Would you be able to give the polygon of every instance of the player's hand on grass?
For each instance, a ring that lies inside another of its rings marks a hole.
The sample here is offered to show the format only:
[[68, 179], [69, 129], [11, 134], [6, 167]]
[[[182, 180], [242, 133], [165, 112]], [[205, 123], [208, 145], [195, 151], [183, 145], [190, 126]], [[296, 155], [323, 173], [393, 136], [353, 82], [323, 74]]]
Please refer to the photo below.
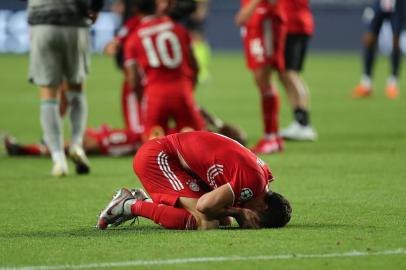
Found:
[[249, 209], [243, 208], [241, 208], [240, 211], [240, 215], [236, 219], [240, 227], [244, 229], [259, 229], [260, 227], [260, 221], [259, 217], [257, 213]]

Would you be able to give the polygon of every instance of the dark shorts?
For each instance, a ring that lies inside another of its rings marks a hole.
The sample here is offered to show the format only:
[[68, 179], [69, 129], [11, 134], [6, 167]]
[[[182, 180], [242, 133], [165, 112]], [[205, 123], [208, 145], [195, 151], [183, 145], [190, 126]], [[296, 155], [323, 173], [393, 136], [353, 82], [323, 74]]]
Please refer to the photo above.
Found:
[[371, 21], [368, 26], [368, 30], [378, 36], [382, 26], [382, 25], [385, 20], [387, 20], [390, 22], [394, 35], [400, 35], [402, 28], [402, 17], [401, 13], [404, 12], [399, 8], [398, 7], [392, 12], [386, 12], [382, 10], [381, 6], [380, 1], [375, 1], [374, 5], [373, 6], [374, 15]]
[[310, 36], [305, 34], [295, 34], [289, 33], [286, 38], [285, 53], [285, 66], [286, 70], [302, 71], [303, 65], [307, 51]]

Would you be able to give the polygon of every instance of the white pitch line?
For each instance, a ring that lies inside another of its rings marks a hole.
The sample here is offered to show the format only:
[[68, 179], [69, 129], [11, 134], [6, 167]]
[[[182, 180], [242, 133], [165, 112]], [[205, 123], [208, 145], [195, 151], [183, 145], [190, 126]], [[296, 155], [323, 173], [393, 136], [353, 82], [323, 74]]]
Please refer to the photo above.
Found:
[[374, 256], [397, 255], [406, 255], [406, 249], [402, 248], [394, 250], [388, 250], [372, 252], [360, 251], [354, 251], [342, 253], [311, 254], [296, 254], [274, 255], [250, 256], [232, 256], [212, 257], [180, 258], [176, 259], [154, 260], [137, 260], [121, 262], [108, 262], [102, 263], [80, 264], [50, 265], [52, 266], [34, 266], [12, 267], [0, 267], [0, 270], [52, 270], [75, 269], [113, 268], [135, 266], [146, 266], [171, 265], [193, 263], [219, 262], [234, 261], [250, 261], [261, 260], [265, 261], [270, 260], [279, 260], [302, 259], [327, 258], [342, 257], [357, 257]]

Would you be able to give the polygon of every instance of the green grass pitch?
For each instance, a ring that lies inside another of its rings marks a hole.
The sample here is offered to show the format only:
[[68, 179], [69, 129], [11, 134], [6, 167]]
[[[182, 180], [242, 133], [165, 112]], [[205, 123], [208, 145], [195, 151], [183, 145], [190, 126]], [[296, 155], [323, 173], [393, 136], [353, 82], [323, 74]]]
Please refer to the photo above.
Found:
[[[128, 225], [105, 231], [96, 231], [95, 226], [97, 214], [111, 198], [113, 191], [122, 186], [131, 187], [140, 185], [132, 171], [132, 158], [91, 157], [92, 173], [88, 176], [75, 176], [71, 167], [71, 176], [57, 180], [48, 175], [52, 165], [47, 158], [8, 158], [2, 149], [0, 160], [0, 269], [43, 266], [47, 269], [111, 268], [120, 269], [341, 269], [406, 269], [406, 91], [398, 101], [388, 101], [384, 95], [385, 80], [389, 69], [386, 59], [381, 58], [376, 69], [375, 95], [367, 100], [354, 101], [350, 97], [351, 88], [359, 81], [360, 57], [354, 54], [312, 54], [308, 60], [305, 77], [312, 91], [312, 122], [321, 137], [316, 143], [300, 143], [288, 142], [285, 153], [263, 157], [277, 178], [272, 187], [290, 199], [293, 207], [293, 217], [287, 228], [250, 231], [236, 230], [202, 231], [169, 231], [143, 219], [133, 226]], [[251, 146], [261, 135], [258, 95], [240, 54], [216, 53], [212, 62], [212, 83], [197, 90], [197, 100], [210, 111], [230, 122], [238, 124], [247, 131]], [[38, 90], [26, 82], [28, 56], [0, 55], [0, 129], [14, 135], [22, 142], [39, 142], [40, 136]], [[120, 73], [116, 71], [111, 60], [101, 56], [94, 56], [87, 90], [90, 108], [89, 125], [94, 127], [106, 122], [116, 127], [122, 127], [120, 103]], [[281, 117], [281, 125], [286, 126], [292, 119], [282, 87], [278, 87], [283, 97]], [[402, 71], [402, 88], [406, 90], [406, 72]]]

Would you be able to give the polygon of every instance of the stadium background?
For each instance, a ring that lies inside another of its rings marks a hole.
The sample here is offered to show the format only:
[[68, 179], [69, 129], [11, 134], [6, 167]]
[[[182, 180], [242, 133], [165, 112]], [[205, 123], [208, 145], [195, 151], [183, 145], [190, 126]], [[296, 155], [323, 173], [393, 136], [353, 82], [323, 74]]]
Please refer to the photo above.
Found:
[[[311, 3], [315, 18], [316, 26], [316, 30], [311, 45], [311, 49], [315, 50], [354, 51], [359, 49], [361, 45], [361, 34], [364, 28], [363, 15], [365, 6], [372, 0], [312, 0]], [[231, 50], [241, 49], [240, 37], [238, 28], [233, 23], [233, 18], [240, 2], [236, 0], [212, 0], [209, 15], [207, 22], [207, 34], [211, 45], [214, 49]], [[29, 44], [28, 39], [28, 26], [26, 22], [25, 2], [12, 0], [2, 0], [0, 3], [0, 52], [7, 52], [20, 53], [27, 52]], [[120, 19], [108, 10], [109, 4], [113, 0], [108, 0], [105, 9], [92, 29], [93, 43], [94, 51], [100, 52], [104, 46], [106, 42], [112, 39], [115, 30], [120, 22]], [[383, 29], [383, 33], [380, 39], [380, 49], [385, 53], [390, 52], [390, 43], [389, 43], [391, 32], [388, 24]], [[402, 50], [406, 53], [406, 34], [402, 35]]]
[[[361, 69], [360, 55], [363, 8], [367, 0], [311, 1], [316, 20], [316, 30], [304, 75], [312, 94], [312, 122], [321, 136], [316, 143], [287, 142], [286, 151], [279, 155], [262, 156], [277, 177], [272, 189], [287, 196], [295, 209], [289, 226], [280, 230], [224, 230], [201, 232], [167, 231], [144, 219], [136, 223], [101, 232], [94, 228], [98, 213], [118, 187], [140, 187], [131, 168], [132, 157], [91, 157], [92, 173], [85, 177], [75, 175], [71, 166], [71, 174], [63, 179], [55, 179], [49, 176], [50, 159], [33, 157], [9, 157], [0, 148], [0, 270], [56, 269], [166, 269], [205, 270], [212, 267], [219, 270], [286, 269], [380, 269], [406, 269], [405, 181], [406, 133], [405, 117], [406, 112], [404, 87], [400, 99], [394, 101], [386, 99], [383, 91], [389, 68], [388, 60], [380, 57], [376, 67], [374, 84], [376, 91], [371, 99], [356, 101], [350, 98], [350, 90], [358, 82]], [[246, 130], [251, 145], [261, 136], [257, 93], [250, 74], [245, 70], [243, 54], [235, 51], [241, 44], [237, 27], [231, 23], [239, 0], [213, 0], [208, 28], [209, 39], [215, 49], [212, 67], [213, 81], [196, 92], [197, 98], [208, 110]], [[4, 131], [27, 143], [40, 141], [41, 133], [39, 121], [38, 90], [26, 81], [28, 61], [28, 54], [1, 54], [0, 60], [0, 133]], [[123, 125], [119, 109], [121, 74], [115, 68], [110, 58], [96, 54], [92, 58], [92, 72], [87, 83], [90, 113], [89, 126], [96, 127], [104, 122], [118, 128]], [[25, 3], [21, 1], [0, 0], [0, 9], [14, 11], [5, 13], [8, 24], [0, 24], [1, 40], [8, 50], [19, 52], [17, 33], [21, 30], [23, 40], [29, 40], [23, 13], [15, 13], [25, 8]], [[291, 113], [281, 86], [282, 99], [281, 123], [284, 127], [291, 119]], [[405, 85], [406, 69], [401, 72], [401, 86]], [[18, 15], [12, 23], [10, 14]], [[109, 35], [99, 38], [105, 41]], [[97, 46], [97, 37], [93, 41]]]

